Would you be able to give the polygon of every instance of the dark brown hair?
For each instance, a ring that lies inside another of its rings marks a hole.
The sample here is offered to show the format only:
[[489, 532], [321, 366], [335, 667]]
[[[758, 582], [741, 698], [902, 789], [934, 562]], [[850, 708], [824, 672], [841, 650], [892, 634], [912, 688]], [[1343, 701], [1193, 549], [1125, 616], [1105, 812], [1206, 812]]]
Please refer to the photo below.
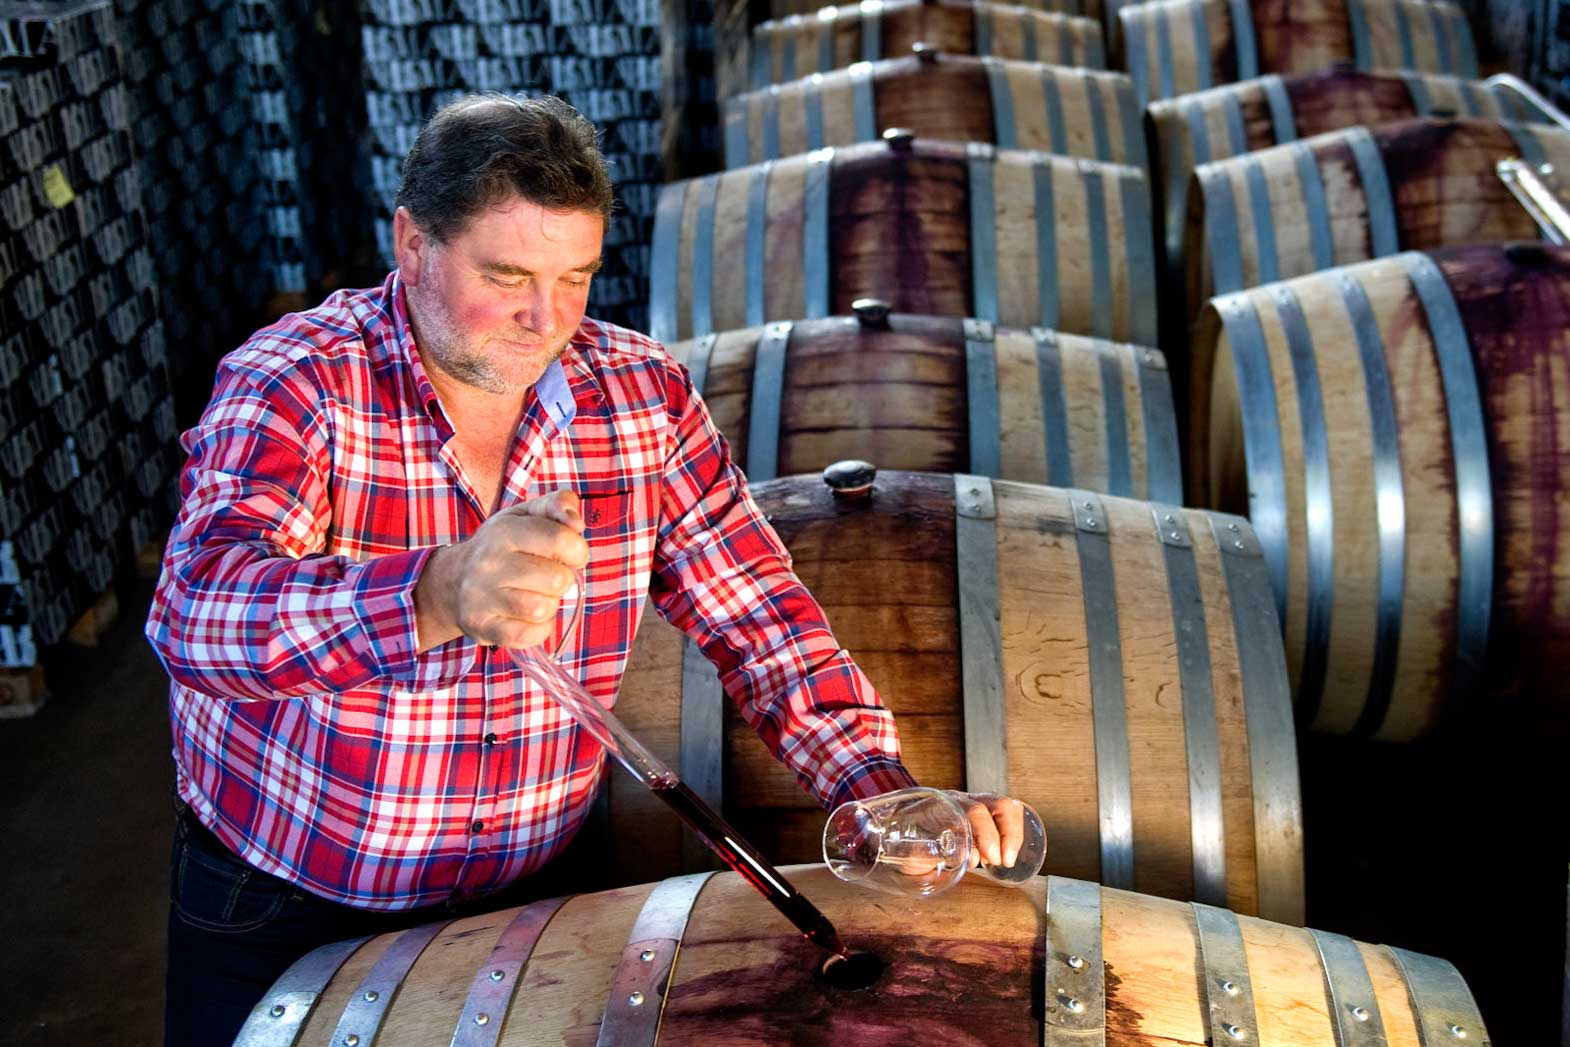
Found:
[[438, 110], [419, 133], [403, 165], [396, 205], [407, 208], [420, 230], [442, 242], [458, 234], [478, 212], [517, 196], [550, 210], [597, 213], [609, 223], [615, 196], [594, 125], [566, 102], [556, 97], [525, 98], [486, 92], [457, 99]]

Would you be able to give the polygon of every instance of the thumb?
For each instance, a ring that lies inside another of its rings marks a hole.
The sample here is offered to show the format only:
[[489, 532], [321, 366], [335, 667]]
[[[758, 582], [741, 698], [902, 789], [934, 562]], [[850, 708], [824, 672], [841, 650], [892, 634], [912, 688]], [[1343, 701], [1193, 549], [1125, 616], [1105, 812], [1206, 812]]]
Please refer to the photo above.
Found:
[[552, 520], [570, 528], [580, 534], [584, 532], [585, 526], [581, 510], [581, 500], [573, 490], [562, 488], [527, 500], [506, 510], [508, 514], [520, 516], [534, 516]]

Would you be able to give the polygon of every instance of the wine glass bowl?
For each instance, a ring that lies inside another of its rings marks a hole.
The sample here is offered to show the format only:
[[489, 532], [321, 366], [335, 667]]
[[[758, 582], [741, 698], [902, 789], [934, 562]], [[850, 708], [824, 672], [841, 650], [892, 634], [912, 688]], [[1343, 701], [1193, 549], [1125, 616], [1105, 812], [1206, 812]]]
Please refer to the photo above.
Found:
[[964, 810], [952, 797], [934, 789], [912, 788], [867, 800], [844, 803], [831, 814], [824, 835], [824, 860], [836, 878], [904, 895], [930, 896], [948, 889], [958, 882], [969, 863], [970, 835]]
[[[961, 794], [917, 786], [843, 804], [832, 812], [824, 829], [823, 852], [826, 865], [837, 878], [889, 893], [917, 897], [931, 897], [950, 889], [969, 871], [975, 846], [967, 810], [968, 799]], [[1012, 866], [978, 864], [977, 872], [1003, 885], [1016, 886], [1029, 882], [1039, 871], [1044, 857], [1044, 832], [1039, 818], [1031, 808], [1024, 806], [1025, 839]]]

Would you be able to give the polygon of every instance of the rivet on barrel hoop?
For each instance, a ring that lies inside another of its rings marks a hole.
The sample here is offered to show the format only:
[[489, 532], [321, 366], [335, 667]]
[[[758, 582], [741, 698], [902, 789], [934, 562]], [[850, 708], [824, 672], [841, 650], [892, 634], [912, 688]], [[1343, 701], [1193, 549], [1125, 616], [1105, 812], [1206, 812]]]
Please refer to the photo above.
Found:
[[912, 45], [912, 53], [922, 62], [928, 64], [934, 63], [940, 55], [940, 51], [928, 43], [922, 42], [917, 42]]
[[364, 999], [368, 1002], [375, 1002], [379, 997], [379, 993], [375, 990], [367, 990], [364, 994]]
[[1235, 1025], [1227, 1025], [1224, 1030], [1228, 1036], [1235, 1040], [1242, 1040], [1246, 1038], [1246, 1031]]
[[1351, 1009], [1352, 1016], [1360, 1022], [1367, 1022], [1370, 1017], [1370, 1012], [1364, 1007], [1356, 1006]]
[[833, 492], [836, 497], [852, 498], [866, 496], [872, 489], [877, 470], [875, 466], [868, 462], [860, 460], [843, 460], [832, 464], [823, 470], [823, 481]]
[[281, 1018], [286, 1012], [286, 1008], [282, 1005], [274, 1005], [269, 1012], [273, 1018]]
[[645, 949], [640, 955], [640, 960], [645, 963], [652, 962], [656, 955], [654, 950], [650, 949]]
[[628, 1000], [629, 1005], [636, 1007], [641, 1006], [644, 1002], [644, 994], [640, 991], [635, 991], [629, 995]]
[[890, 303], [881, 299], [868, 297], [855, 299], [852, 304], [852, 309], [863, 327], [876, 327], [887, 326], [887, 321], [892, 309]]
[[915, 136], [914, 131], [908, 128], [894, 127], [885, 130], [882, 135], [883, 140], [894, 150], [908, 153], [912, 148]]
[[1083, 958], [1077, 955], [1071, 955], [1067, 957], [1067, 962], [1070, 967], [1076, 970], [1083, 968], [1084, 964]]
[[1467, 1037], [1467, 1033], [1465, 1029], [1458, 1025], [1450, 1025], [1450, 1033], [1457, 1038], [1464, 1039]]

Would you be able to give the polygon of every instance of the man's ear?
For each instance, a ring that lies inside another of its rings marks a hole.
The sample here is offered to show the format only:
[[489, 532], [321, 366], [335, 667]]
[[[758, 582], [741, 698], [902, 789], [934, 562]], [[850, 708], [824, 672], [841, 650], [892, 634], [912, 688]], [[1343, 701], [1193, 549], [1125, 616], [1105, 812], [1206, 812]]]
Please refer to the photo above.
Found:
[[418, 286], [422, 273], [422, 263], [427, 237], [419, 228], [407, 208], [399, 206], [393, 217], [394, 256], [404, 283], [409, 286]]

